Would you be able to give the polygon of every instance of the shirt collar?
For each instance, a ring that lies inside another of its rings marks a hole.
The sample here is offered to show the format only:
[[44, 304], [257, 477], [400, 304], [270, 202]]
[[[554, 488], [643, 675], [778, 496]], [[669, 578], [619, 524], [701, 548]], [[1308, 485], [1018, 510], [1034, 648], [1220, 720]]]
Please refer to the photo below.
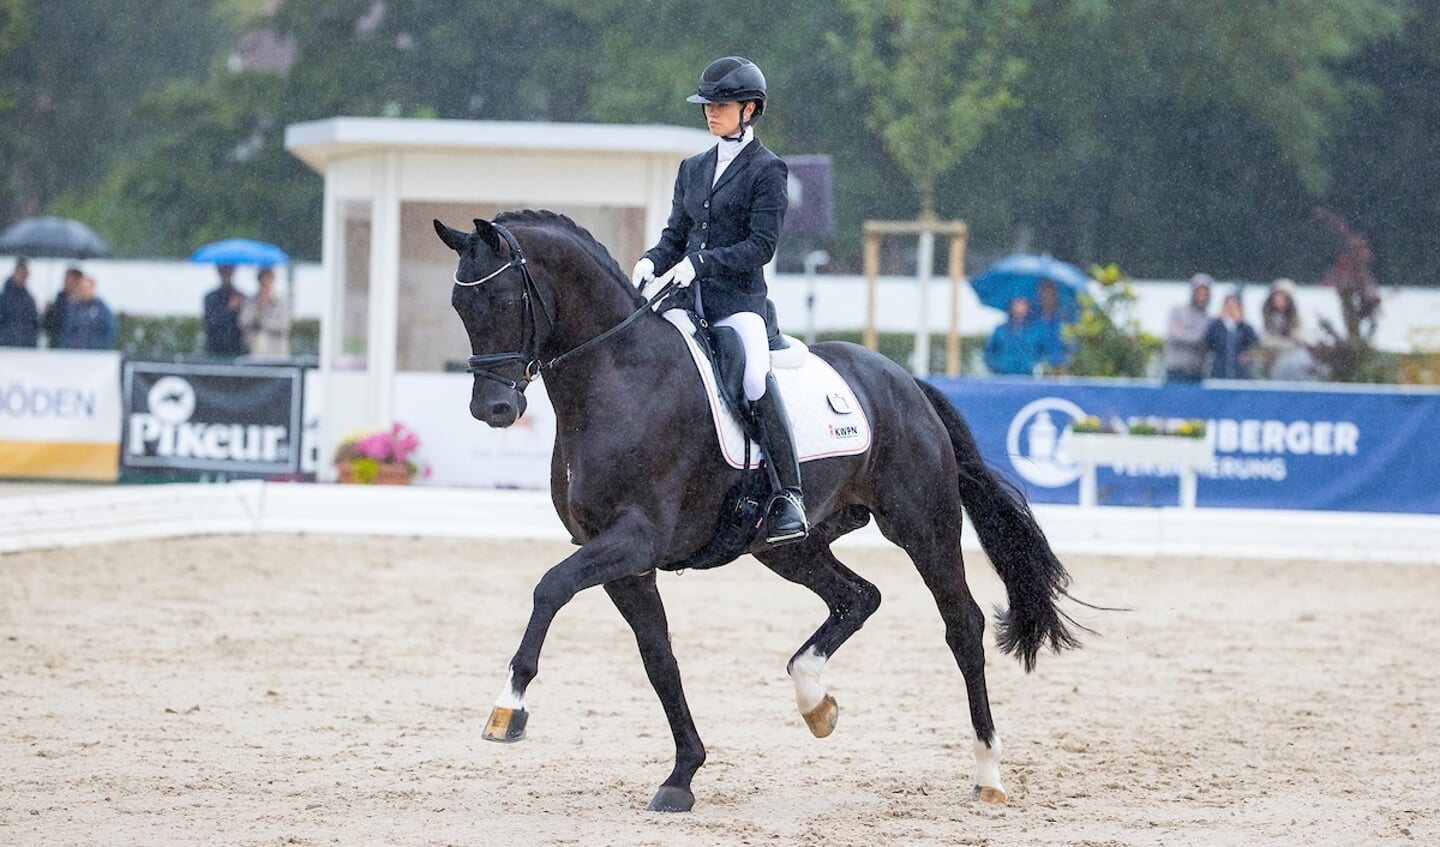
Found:
[[753, 127], [746, 127], [739, 140], [732, 141], [721, 137], [717, 146], [717, 162], [727, 162], [735, 158], [744, 147], [754, 139]]

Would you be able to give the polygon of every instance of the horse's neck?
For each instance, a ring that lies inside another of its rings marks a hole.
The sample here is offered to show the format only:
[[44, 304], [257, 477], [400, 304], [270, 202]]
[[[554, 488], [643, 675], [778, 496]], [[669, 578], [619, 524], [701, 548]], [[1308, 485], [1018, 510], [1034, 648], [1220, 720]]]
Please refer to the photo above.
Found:
[[574, 353], [547, 375], [546, 384], [562, 432], [567, 425], [574, 431], [595, 425], [598, 419], [644, 427], [644, 422], [635, 420], [637, 409], [647, 407], [636, 399], [655, 391], [656, 384], [673, 378], [674, 363], [684, 362], [684, 342], [658, 315], [641, 315], [628, 326], [616, 328], [643, 306], [635, 301], [619, 281], [607, 279], [613, 274], [579, 245], [561, 242], [538, 245], [532, 256], [546, 257], [545, 276], [551, 290], [556, 324], [542, 351], [545, 360]]
[[600, 424], [621, 425], [643, 430], [649, 422], [645, 410], [654, 407], [645, 399], [658, 393], [676, 393], [669, 384], [688, 361], [682, 337], [657, 316], [642, 316], [634, 323], [579, 354], [547, 374], [546, 386], [561, 432], [576, 432]]

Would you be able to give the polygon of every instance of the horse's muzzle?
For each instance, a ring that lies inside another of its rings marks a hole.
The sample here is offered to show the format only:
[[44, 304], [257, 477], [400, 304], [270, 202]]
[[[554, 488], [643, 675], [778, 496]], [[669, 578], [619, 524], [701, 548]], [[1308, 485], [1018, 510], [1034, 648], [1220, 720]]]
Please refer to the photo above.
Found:
[[472, 395], [470, 411], [474, 418], [494, 428], [505, 428], [515, 423], [523, 414], [526, 408], [526, 400], [522, 393], [507, 390], [499, 393], [509, 395], [504, 397], [482, 397], [478, 392]]

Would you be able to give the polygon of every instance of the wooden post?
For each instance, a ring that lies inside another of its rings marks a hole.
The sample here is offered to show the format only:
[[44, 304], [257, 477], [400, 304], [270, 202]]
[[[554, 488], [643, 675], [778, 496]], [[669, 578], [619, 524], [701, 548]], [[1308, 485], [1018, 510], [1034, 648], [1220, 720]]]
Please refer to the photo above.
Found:
[[961, 282], [963, 275], [966, 236], [963, 232], [952, 234], [949, 244], [949, 259], [948, 266], [951, 285], [951, 309], [949, 333], [947, 340], [946, 375], [957, 378], [961, 372], [961, 338], [959, 329], [960, 311]]
[[924, 233], [949, 235], [950, 239], [949, 273], [951, 278], [951, 318], [947, 341], [946, 375], [958, 376], [960, 359], [959, 314], [959, 295], [960, 281], [963, 277], [963, 264], [968, 228], [964, 220], [941, 221], [931, 218], [912, 221], [865, 221], [862, 226], [864, 271], [867, 285], [866, 321], [862, 334], [862, 344], [872, 350], [878, 350], [878, 334], [876, 328], [876, 299], [880, 260], [880, 239], [887, 235], [916, 235]]

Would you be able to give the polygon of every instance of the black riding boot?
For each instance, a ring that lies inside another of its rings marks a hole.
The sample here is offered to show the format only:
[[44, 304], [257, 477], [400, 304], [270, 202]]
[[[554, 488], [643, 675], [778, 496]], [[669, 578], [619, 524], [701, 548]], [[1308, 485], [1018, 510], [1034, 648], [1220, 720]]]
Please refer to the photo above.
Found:
[[807, 536], [809, 529], [802, 497], [801, 480], [790, 421], [773, 374], [766, 374], [766, 393], [752, 404], [758, 426], [759, 439], [769, 468], [772, 485], [772, 496], [766, 510], [765, 538], [768, 543], [776, 544], [801, 540]]

